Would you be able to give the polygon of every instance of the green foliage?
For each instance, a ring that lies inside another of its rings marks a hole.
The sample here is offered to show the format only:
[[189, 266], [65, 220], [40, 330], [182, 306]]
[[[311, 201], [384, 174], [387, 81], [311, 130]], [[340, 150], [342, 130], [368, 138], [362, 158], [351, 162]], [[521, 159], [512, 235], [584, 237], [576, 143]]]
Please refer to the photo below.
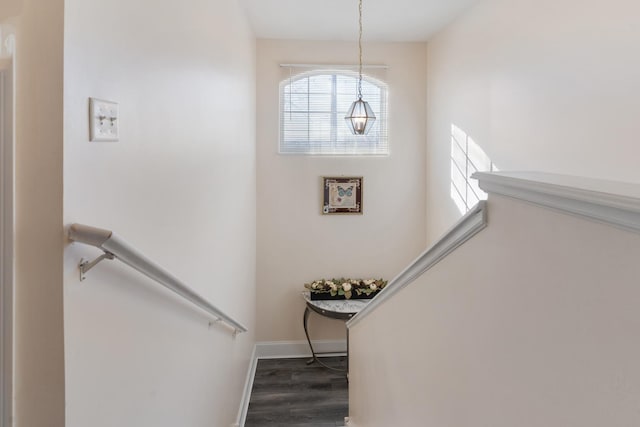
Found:
[[354, 294], [359, 295], [369, 295], [377, 293], [387, 285], [387, 281], [382, 279], [350, 279], [345, 277], [338, 279], [334, 278], [329, 280], [325, 279], [316, 280], [312, 282], [304, 284], [304, 287], [314, 293], [328, 293], [332, 296], [343, 296], [347, 299], [351, 299]]

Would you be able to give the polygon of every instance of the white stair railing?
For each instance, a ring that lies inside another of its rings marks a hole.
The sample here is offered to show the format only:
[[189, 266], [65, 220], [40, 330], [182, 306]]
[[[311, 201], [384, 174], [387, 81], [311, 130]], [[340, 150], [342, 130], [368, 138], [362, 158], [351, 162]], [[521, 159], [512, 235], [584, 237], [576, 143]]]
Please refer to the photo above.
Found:
[[385, 302], [461, 245], [487, 226], [486, 201], [480, 201], [462, 218], [436, 243], [425, 251], [404, 270], [399, 274], [355, 316], [346, 323], [347, 328], [351, 328], [370, 314]]
[[79, 266], [81, 280], [84, 280], [86, 272], [105, 259], [117, 259], [161, 284], [212, 315], [220, 321], [227, 323], [234, 329], [234, 334], [247, 331], [247, 328], [223, 312], [167, 271], [147, 258], [134, 248], [125, 242], [111, 231], [80, 224], [72, 224], [69, 229], [69, 236], [70, 240], [97, 247], [105, 253], [92, 261], [81, 261]]

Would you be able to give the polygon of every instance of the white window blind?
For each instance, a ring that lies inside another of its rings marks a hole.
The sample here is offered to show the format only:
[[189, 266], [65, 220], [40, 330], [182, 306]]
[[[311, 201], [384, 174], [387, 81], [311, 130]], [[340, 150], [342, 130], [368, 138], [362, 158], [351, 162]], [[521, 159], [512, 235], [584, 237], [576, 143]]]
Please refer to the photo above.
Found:
[[282, 66], [284, 76], [280, 85], [280, 131], [279, 152], [283, 154], [328, 155], [389, 155], [389, 148], [387, 134], [387, 86], [384, 82], [385, 66], [364, 68], [362, 87], [363, 99], [369, 103], [376, 116], [376, 121], [368, 135], [353, 135], [344, 118], [349, 107], [357, 98], [358, 68], [318, 68], [310, 66]]

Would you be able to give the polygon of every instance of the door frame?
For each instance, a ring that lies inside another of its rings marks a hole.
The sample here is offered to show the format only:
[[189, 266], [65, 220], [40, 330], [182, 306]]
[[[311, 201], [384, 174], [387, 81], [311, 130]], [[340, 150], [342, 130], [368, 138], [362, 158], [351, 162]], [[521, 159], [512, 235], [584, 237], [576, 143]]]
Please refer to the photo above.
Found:
[[15, 41], [13, 33], [3, 38], [0, 25], [0, 297], [0, 427], [8, 427], [12, 426], [13, 406], [13, 370], [14, 280], [14, 237], [15, 181], [14, 177], [15, 165], [15, 60], [14, 51]]

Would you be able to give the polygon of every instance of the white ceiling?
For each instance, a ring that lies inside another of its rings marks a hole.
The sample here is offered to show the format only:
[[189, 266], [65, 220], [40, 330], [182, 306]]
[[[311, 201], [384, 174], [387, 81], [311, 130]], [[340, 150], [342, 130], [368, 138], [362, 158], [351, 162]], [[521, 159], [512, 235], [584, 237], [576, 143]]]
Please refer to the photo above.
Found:
[[[312, 40], [357, 40], [358, 32], [358, 0], [241, 0], [257, 38]], [[464, 10], [478, 0], [363, 0], [363, 39], [370, 41], [424, 41], [450, 22]]]

